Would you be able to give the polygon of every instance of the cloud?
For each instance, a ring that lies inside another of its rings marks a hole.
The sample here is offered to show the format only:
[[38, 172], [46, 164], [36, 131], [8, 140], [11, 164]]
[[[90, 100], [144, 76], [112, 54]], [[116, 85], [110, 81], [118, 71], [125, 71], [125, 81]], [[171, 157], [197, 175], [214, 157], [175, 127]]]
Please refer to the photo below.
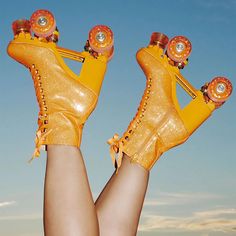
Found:
[[209, 211], [198, 212], [194, 213], [196, 217], [203, 217], [201, 218], [210, 217], [217, 217], [223, 215], [236, 215], [236, 209], [232, 208], [230, 209], [217, 209]]
[[42, 215], [40, 214], [31, 214], [27, 215], [20, 215], [4, 216], [0, 216], [0, 221], [7, 220], [35, 220], [42, 219]]
[[164, 206], [172, 204], [168, 201], [163, 201], [151, 199], [147, 199], [146, 201], [145, 199], [144, 206], [153, 206], [151, 207], [156, 206]]
[[14, 201], [8, 201], [4, 202], [0, 202], [0, 207], [4, 207], [9, 206], [16, 204], [16, 202]]
[[[147, 199], [144, 204], [144, 208], [139, 229], [141, 231], [149, 231], [154, 232], [159, 231], [172, 232], [176, 232], [195, 231], [202, 235], [206, 235], [210, 232], [214, 231], [227, 232], [236, 232], [236, 208], [221, 207], [199, 211], [188, 211], [193, 208], [188, 206], [195, 206], [200, 204], [209, 205], [208, 203], [213, 201], [214, 199], [218, 199], [225, 200], [224, 196], [214, 194], [206, 193], [193, 193], [187, 192], [183, 193], [167, 192], [159, 192], [155, 197], [155, 199]], [[175, 211], [172, 213], [166, 213], [170, 215], [154, 215], [162, 206], [166, 208], [167, 212], [172, 212], [168, 206], [174, 207]], [[180, 207], [181, 216], [176, 216], [176, 207]]]
[[206, 193], [183, 193], [165, 192], [161, 192], [154, 198], [156, 199], [146, 199], [144, 203], [145, 208], [146, 207], [153, 206], [151, 207], [158, 206], [163, 206], [176, 205], [180, 205], [190, 203], [198, 202], [208, 200], [218, 199], [223, 198], [219, 195], [212, 194]]
[[172, 231], [179, 232], [187, 232], [191, 231], [200, 232], [235, 232], [236, 226], [236, 209], [229, 209], [215, 209], [206, 211], [196, 212], [193, 213], [189, 216], [184, 217], [162, 216], [155, 215], [147, 213], [148, 214], [143, 214], [142, 222], [139, 228], [140, 231], [153, 231], [151, 232], [160, 231], [164, 231], [168, 232]]
[[189, 198], [193, 199], [191, 198], [197, 199], [195, 198], [202, 199], [217, 198], [221, 197], [219, 195], [208, 193], [204, 193], [196, 192], [192, 193], [188, 192], [181, 193], [177, 192], [179, 193], [171, 192], [161, 192], [160, 195], [165, 197], [168, 196], [166, 197], [182, 198], [189, 199]]

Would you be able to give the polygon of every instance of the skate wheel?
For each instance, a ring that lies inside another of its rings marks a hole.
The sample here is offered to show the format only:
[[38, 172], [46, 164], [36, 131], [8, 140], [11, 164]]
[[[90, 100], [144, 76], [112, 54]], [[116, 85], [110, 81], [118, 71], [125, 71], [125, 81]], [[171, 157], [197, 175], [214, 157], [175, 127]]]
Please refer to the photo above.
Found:
[[36, 36], [45, 38], [51, 35], [52, 35], [56, 28], [56, 23], [55, 19], [53, 15], [50, 11], [46, 10], [36, 10], [32, 15], [30, 19], [31, 26], [31, 30]]
[[176, 62], [182, 62], [186, 60], [189, 56], [192, 48], [191, 43], [186, 37], [182, 36], [177, 36], [173, 38], [169, 41], [169, 43], [167, 49], [167, 54], [171, 60], [175, 61]]
[[99, 53], [103, 53], [110, 50], [112, 48], [113, 44], [113, 34], [112, 30], [108, 27], [104, 25], [97, 25], [90, 30], [89, 35], [89, 42], [91, 49]]
[[232, 92], [232, 87], [231, 81], [224, 77], [216, 77], [208, 84], [207, 91], [207, 95], [213, 102], [217, 103], [221, 103], [226, 101], [231, 94]]
[[165, 49], [165, 48], [168, 43], [169, 39], [165, 34], [157, 32], [153, 32], [151, 36], [150, 43], [148, 44], [153, 45], [157, 45], [162, 48]]
[[24, 19], [20, 19], [15, 21], [12, 23], [12, 28], [14, 35], [16, 35], [20, 33], [21, 32], [30, 32], [30, 27], [31, 29], [30, 22], [28, 20]]
[[114, 54], [114, 46], [112, 46], [112, 48], [106, 52], [105, 53], [104, 55], [106, 55], [108, 59], [109, 62], [112, 58]]

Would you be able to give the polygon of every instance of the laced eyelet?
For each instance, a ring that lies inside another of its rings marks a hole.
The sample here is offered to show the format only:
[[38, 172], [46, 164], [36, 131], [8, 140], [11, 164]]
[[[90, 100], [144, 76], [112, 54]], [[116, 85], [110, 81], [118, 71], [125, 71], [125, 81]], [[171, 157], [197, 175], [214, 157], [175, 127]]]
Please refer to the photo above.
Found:
[[142, 99], [137, 112], [135, 116], [131, 122], [128, 129], [127, 130], [125, 134], [122, 139], [126, 142], [126, 141], [130, 140], [130, 137], [135, 134], [135, 130], [139, 127], [143, 120], [145, 116], [145, 113], [147, 109], [148, 103], [149, 102], [148, 100], [152, 95], [151, 91], [152, 92], [151, 88], [152, 86], [152, 78], [148, 78], [148, 79], [146, 82], [146, 88], [143, 95]]
[[[31, 71], [34, 82], [34, 84], [36, 91], [37, 96], [38, 96], [40, 108], [40, 113], [39, 118], [44, 125], [48, 124], [47, 116], [48, 117], [47, 113], [48, 109], [46, 105], [45, 97], [43, 88], [42, 87], [42, 83], [43, 85], [39, 71], [36, 67], [35, 64], [32, 64], [30, 68], [31, 68]], [[46, 128], [45, 129], [44, 127], [43, 132], [46, 132]]]

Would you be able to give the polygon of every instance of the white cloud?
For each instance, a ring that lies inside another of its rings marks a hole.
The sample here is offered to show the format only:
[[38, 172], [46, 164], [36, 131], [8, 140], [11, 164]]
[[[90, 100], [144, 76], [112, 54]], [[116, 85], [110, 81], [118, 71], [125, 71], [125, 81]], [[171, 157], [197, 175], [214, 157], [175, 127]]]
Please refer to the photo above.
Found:
[[158, 206], [179, 205], [190, 203], [198, 202], [208, 200], [218, 199], [222, 198], [221, 196], [213, 194], [205, 193], [176, 193], [172, 192], [172, 193], [165, 192], [161, 192], [154, 198], [156, 199], [146, 199], [144, 203], [144, 207], [153, 206], [151, 207]]
[[3, 220], [35, 220], [42, 219], [42, 215], [40, 214], [31, 214], [27, 215], [20, 215], [4, 216], [0, 216], [0, 221]]
[[9, 206], [16, 204], [16, 202], [14, 201], [8, 201], [4, 202], [0, 202], [0, 207], [4, 207]]
[[220, 198], [220, 196], [215, 194], [207, 193], [198, 193], [200, 192], [193, 193], [187, 192], [183, 193], [167, 192], [161, 192], [160, 195], [166, 197], [166, 196], [169, 197], [175, 198], [194, 199], [192, 198], [197, 199], [195, 198], [201, 199], [205, 199]]
[[146, 201], [145, 199], [144, 206], [164, 206], [172, 204], [168, 201], [157, 200], [151, 199], [147, 199]]
[[139, 228], [140, 231], [164, 231], [168, 232], [172, 231], [181, 232], [192, 231], [199, 232], [217, 232], [215, 231], [224, 232], [236, 232], [236, 209], [214, 209], [212, 210], [204, 211], [200, 212], [196, 212], [192, 213], [192, 215], [184, 217], [162, 216], [155, 215], [151, 214], [143, 214], [142, 222]]
[[222, 215], [235, 215], [236, 217], [236, 209], [232, 208], [228, 209], [216, 209], [209, 211], [197, 212], [193, 214], [197, 217], [203, 217], [201, 218], [210, 217], [218, 217]]
[[[222, 232], [236, 232], [236, 208], [232, 208], [223, 206], [214, 208], [200, 211], [190, 211], [191, 207], [197, 205], [202, 207], [211, 205], [213, 204], [208, 204], [215, 200], [225, 200], [225, 196], [207, 193], [193, 193], [187, 192], [183, 193], [167, 192], [160, 192], [152, 199], [148, 199], [145, 201], [144, 208], [139, 229], [141, 231], [149, 231], [154, 232], [158, 231], [167, 232], [187, 232], [192, 231], [197, 232], [201, 235], [207, 236], [211, 232], [215, 231]], [[164, 206], [168, 215], [156, 215], [155, 212], [164, 212], [159, 208]], [[176, 216], [176, 209], [178, 209], [182, 216]], [[172, 214], [171, 208], [175, 209]]]

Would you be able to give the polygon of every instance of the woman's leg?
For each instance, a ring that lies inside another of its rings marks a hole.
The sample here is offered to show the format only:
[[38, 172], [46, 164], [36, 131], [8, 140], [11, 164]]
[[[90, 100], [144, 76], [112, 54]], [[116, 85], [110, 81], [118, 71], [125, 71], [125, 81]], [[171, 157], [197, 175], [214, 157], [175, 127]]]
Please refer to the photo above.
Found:
[[124, 155], [122, 163], [118, 173], [113, 175], [107, 184], [95, 203], [99, 222], [100, 234], [102, 236], [127, 236], [136, 235], [137, 229], [142, 208], [145, 196], [148, 183], [149, 176], [149, 172], [139, 165], [130, 162], [129, 157]]
[[95, 209], [84, 163], [82, 155], [79, 148], [71, 146], [55, 145], [48, 145], [47, 160], [45, 183], [44, 219], [45, 236], [76, 236], [80, 235], [82, 236], [89, 235], [94, 236], [99, 235], [98, 223]]
[[[215, 80], [206, 85], [204, 89], [198, 90], [191, 88], [189, 82], [181, 76], [179, 69], [185, 66], [185, 62], [181, 65], [177, 62], [171, 61], [178, 47], [178, 43], [182, 45], [185, 51], [180, 54], [176, 53], [185, 61], [191, 50], [191, 45], [189, 41], [182, 36], [174, 38], [166, 56], [165, 46], [168, 42], [168, 37], [163, 34], [157, 33], [153, 33], [151, 40], [151, 45], [138, 51], [136, 56], [138, 62], [146, 76], [146, 87], [136, 114], [121, 138], [116, 135], [107, 142], [111, 145], [112, 158], [114, 161], [114, 153], [118, 153], [118, 158], [116, 162], [118, 173], [112, 177], [96, 202], [96, 206], [100, 228], [101, 236], [113, 235], [126, 236], [136, 235], [139, 219], [148, 182], [149, 171], [163, 153], [172, 148], [185, 142], [194, 131], [210, 116], [214, 109], [222, 105], [213, 95], [206, 100], [206, 94], [215, 89], [220, 83], [225, 84], [225, 91], [228, 97], [232, 90], [232, 86], [229, 80], [222, 78]], [[181, 83], [186, 86], [185, 90], [189, 92], [192, 89], [195, 97], [185, 108], [181, 109], [177, 106], [178, 102], [176, 96], [174, 96], [176, 87], [176, 78], [180, 79]], [[217, 104], [209, 98], [213, 97]], [[207, 90], [207, 86], [210, 86], [210, 91]], [[122, 153], [125, 153], [122, 161]], [[173, 56], [167, 58], [169, 54]], [[218, 98], [222, 97], [218, 94]]]
[[[7, 49], [9, 56], [29, 69], [33, 80], [36, 95], [39, 107], [38, 120], [38, 128], [35, 141], [35, 150], [32, 159], [40, 155], [40, 147], [43, 145], [48, 146], [48, 154], [46, 175], [45, 182], [45, 199], [44, 210], [45, 234], [48, 236], [74, 236], [82, 235], [95, 236], [99, 234], [97, 218], [93, 201], [82, 156], [79, 150], [84, 125], [87, 119], [96, 106], [107, 65], [113, 51], [113, 33], [107, 26], [97, 26], [92, 29], [89, 34], [89, 38], [90, 42], [87, 41], [85, 51], [79, 54], [68, 49], [56, 47], [56, 30], [52, 35], [48, 35], [49, 31], [53, 30], [53, 26], [45, 31], [45, 26], [38, 24], [39, 16], [47, 22], [54, 22], [53, 18], [53, 14], [46, 10], [38, 10], [32, 14], [30, 21], [26, 20], [18, 20], [13, 23], [14, 38], [9, 44]], [[83, 62], [80, 75], [79, 77], [63, 63], [64, 57], [69, 57], [78, 61], [78, 56]], [[104, 40], [96, 41], [96, 32], [105, 35]], [[91, 40], [96, 46], [93, 51], [90, 47]], [[40, 37], [44, 40], [38, 40], [36, 31], [41, 33]], [[100, 47], [104, 50], [102, 52], [98, 51]]]

